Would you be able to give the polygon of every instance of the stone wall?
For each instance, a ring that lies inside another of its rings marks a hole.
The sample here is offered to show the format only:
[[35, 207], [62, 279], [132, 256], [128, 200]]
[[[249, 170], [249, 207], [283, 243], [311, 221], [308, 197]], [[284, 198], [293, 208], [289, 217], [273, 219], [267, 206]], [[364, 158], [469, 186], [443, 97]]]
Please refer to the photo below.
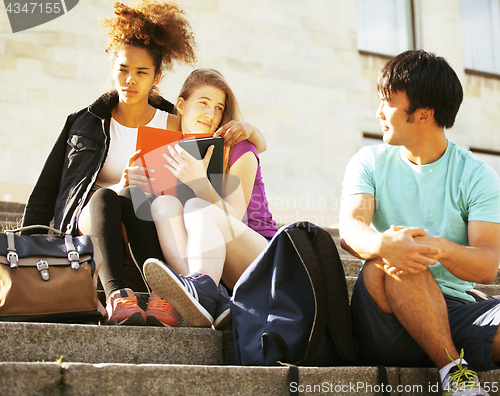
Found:
[[[349, 159], [362, 145], [363, 132], [380, 133], [378, 120], [374, 116], [378, 103], [375, 87], [376, 72], [385, 61], [382, 57], [359, 54], [356, 47], [357, 14], [356, 1], [328, 0], [303, 1], [295, 0], [179, 0], [191, 23], [198, 43], [198, 61], [195, 67], [217, 68], [225, 75], [235, 92], [246, 120], [259, 128], [267, 138], [268, 150], [261, 157], [268, 198], [277, 221], [284, 224], [303, 218], [325, 226], [336, 224], [344, 169]], [[12, 34], [4, 8], [0, 4], [0, 70], [3, 93], [0, 97], [0, 141], [0, 199], [25, 202], [49, 151], [68, 114], [89, 104], [105, 90], [109, 67], [103, 51], [107, 39], [98, 24], [99, 17], [112, 15], [112, 2], [107, 0], [83, 0], [67, 14], [43, 25], [18, 33]], [[415, 0], [416, 46], [443, 55], [452, 64], [464, 85], [465, 99], [455, 127], [447, 135], [463, 147], [476, 147], [500, 150], [500, 80], [464, 74], [463, 67], [459, 1], [454, 0]], [[164, 77], [160, 86], [163, 96], [174, 101], [182, 83], [193, 67], [179, 66]]]

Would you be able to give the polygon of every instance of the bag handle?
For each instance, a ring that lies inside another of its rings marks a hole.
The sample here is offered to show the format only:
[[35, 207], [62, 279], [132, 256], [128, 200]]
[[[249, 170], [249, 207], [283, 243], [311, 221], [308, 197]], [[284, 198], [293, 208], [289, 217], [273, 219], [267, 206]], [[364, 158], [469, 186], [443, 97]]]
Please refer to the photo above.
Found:
[[29, 225], [31, 226], [18, 227], [20, 228], [5, 231], [6, 234], [11, 233], [15, 233], [24, 231], [28, 230], [39, 229], [43, 229], [54, 232], [55, 233], [61, 236], [65, 235], [65, 233], [55, 228], [49, 226], [41, 225]]
[[68, 260], [70, 261], [72, 269], [76, 270], [80, 267], [79, 261], [80, 259], [79, 254], [74, 245], [72, 236], [52, 227], [47, 226], [43, 225], [32, 225], [10, 230], [6, 230], [5, 232], [7, 239], [7, 260], [10, 264], [10, 268], [14, 269], [18, 267], [18, 263], [19, 259], [17, 253], [15, 245], [15, 233], [27, 230], [38, 229], [44, 229], [55, 232], [59, 236], [64, 237], [65, 244], [68, 255]]

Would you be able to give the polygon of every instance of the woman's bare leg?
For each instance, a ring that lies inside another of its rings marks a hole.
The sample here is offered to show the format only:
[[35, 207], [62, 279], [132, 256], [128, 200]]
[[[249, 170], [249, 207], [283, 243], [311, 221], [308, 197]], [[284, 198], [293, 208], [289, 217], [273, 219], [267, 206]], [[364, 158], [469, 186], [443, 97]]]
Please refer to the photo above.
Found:
[[186, 254], [187, 238], [187, 234], [184, 222], [183, 213], [184, 209], [180, 201], [176, 197], [164, 195], [156, 198], [151, 207], [152, 215], [156, 227], [161, 248], [168, 265], [179, 274], [184, 276], [190, 273]]
[[217, 284], [222, 278], [227, 286], [232, 288], [243, 272], [250, 264], [264, 249], [267, 245], [267, 240], [238, 219], [228, 214], [218, 207], [200, 199], [196, 198], [189, 200], [186, 204], [184, 212], [184, 221], [188, 234], [188, 246], [187, 251], [190, 272], [199, 272], [210, 276]]

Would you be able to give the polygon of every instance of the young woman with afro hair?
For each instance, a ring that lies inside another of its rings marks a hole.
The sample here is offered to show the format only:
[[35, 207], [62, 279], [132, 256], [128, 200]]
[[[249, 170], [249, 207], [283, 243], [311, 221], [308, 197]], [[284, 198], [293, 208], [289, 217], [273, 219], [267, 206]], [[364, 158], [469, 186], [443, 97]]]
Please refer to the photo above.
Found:
[[[108, 30], [109, 42], [105, 52], [111, 57], [114, 89], [104, 94], [88, 107], [69, 115], [64, 126], [49, 155], [27, 203], [22, 225], [49, 225], [52, 221], [55, 228], [74, 234], [90, 234], [97, 238], [103, 261], [99, 275], [106, 297], [106, 314], [108, 324], [133, 325], [177, 326], [177, 312], [168, 302], [151, 293], [146, 313], [138, 306], [135, 294], [124, 282], [124, 262], [129, 251], [141, 271], [145, 260], [152, 257], [164, 261], [149, 206], [154, 197], [147, 197], [143, 208], [134, 208], [130, 189], [144, 180], [144, 171], [132, 165], [138, 154], [135, 149], [138, 125], [180, 130], [180, 121], [172, 113], [174, 105], [160, 96], [156, 87], [164, 70], [172, 70], [174, 63], [192, 64], [196, 61], [194, 35], [182, 9], [173, 2], [154, 0], [141, 0], [129, 6], [118, 2], [114, 3], [114, 17], [101, 19], [101, 23]], [[260, 152], [266, 150], [265, 141], [259, 131], [247, 123], [231, 121], [216, 132], [224, 136], [226, 145], [233, 145], [244, 139], [251, 141]], [[139, 212], [150, 215], [143, 217]]]

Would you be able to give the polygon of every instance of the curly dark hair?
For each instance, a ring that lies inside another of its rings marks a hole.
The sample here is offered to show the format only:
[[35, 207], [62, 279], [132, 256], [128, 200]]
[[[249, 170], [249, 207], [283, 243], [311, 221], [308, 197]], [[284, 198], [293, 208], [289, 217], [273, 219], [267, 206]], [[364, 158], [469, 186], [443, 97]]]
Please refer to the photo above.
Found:
[[174, 60], [181, 63], [191, 64], [196, 61], [194, 35], [182, 9], [173, 2], [157, 0], [139, 0], [128, 6], [117, 1], [114, 4], [114, 17], [101, 19], [101, 24], [108, 29], [109, 41], [106, 53], [112, 49], [115, 53], [127, 45], [131, 45], [146, 49], [151, 55], [155, 69], [155, 73], [165, 70], [172, 70]]

